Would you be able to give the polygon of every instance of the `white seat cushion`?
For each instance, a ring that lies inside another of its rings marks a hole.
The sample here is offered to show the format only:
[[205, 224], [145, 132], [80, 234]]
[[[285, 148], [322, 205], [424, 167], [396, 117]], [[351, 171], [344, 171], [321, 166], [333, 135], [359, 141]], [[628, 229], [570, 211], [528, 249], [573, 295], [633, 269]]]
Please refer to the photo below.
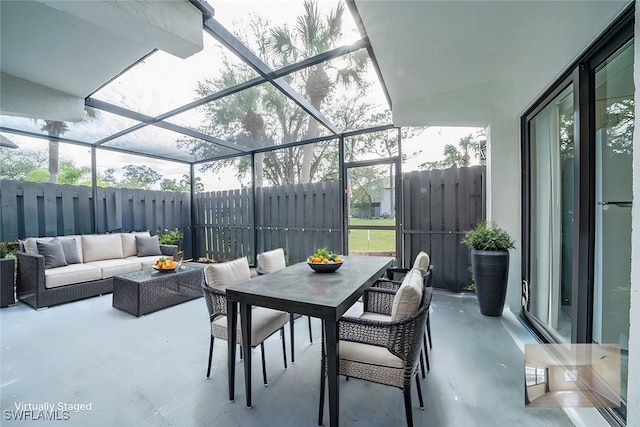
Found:
[[139, 257], [135, 256], [131, 256], [126, 258], [126, 260], [134, 261], [140, 263], [142, 269], [148, 269], [153, 267], [161, 256], [155, 256]]
[[369, 312], [365, 312], [360, 315], [360, 318], [364, 319], [371, 320], [386, 322], [390, 322], [391, 320], [391, 316], [377, 313]]
[[348, 341], [340, 341], [339, 346], [339, 355], [340, 359], [370, 365], [402, 369], [404, 366], [402, 360], [388, 351], [386, 348], [372, 345]]
[[269, 273], [282, 269], [286, 267], [286, 261], [283, 249], [281, 248], [271, 250], [257, 255], [257, 260], [258, 264], [262, 271]]
[[422, 297], [423, 280], [421, 271], [417, 269], [412, 269], [405, 277], [393, 300], [391, 318], [394, 321], [406, 318], [412, 315], [419, 308]]
[[251, 275], [249, 265], [246, 258], [240, 258], [235, 260], [216, 264], [210, 264], [205, 267], [204, 272], [205, 281], [208, 286], [218, 289], [224, 289], [229, 286], [245, 282], [251, 280]]
[[83, 262], [88, 262], [104, 260], [120, 259], [124, 258], [123, 253], [121, 233], [116, 234], [98, 235], [81, 235], [83, 255]]
[[416, 268], [424, 271], [425, 272], [427, 271], [430, 264], [430, 258], [428, 254], [427, 254], [423, 251], [422, 251], [418, 253], [414, 262], [413, 268]]
[[102, 272], [100, 268], [85, 264], [72, 264], [66, 266], [45, 270], [45, 288], [53, 288], [66, 285], [101, 279]]
[[122, 259], [110, 259], [108, 260], [94, 261], [86, 263], [85, 264], [101, 269], [103, 279], [126, 273], [133, 272], [141, 270], [141, 262]]
[[[257, 346], [272, 334], [286, 324], [289, 318], [289, 314], [284, 312], [262, 307], [254, 307], [251, 312], [252, 316], [251, 325], [252, 329], [251, 342], [252, 347]], [[214, 337], [227, 340], [227, 316], [220, 316], [211, 323], [212, 333]], [[240, 318], [238, 315], [237, 328], [237, 337], [238, 343], [242, 343], [241, 325]]]

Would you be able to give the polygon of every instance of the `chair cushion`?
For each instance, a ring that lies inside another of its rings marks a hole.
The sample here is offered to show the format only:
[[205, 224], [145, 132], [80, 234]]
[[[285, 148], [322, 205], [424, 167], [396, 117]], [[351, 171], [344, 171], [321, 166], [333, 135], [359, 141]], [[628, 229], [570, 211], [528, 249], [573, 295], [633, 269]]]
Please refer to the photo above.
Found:
[[55, 239], [50, 241], [45, 241], [37, 240], [36, 243], [38, 250], [39, 254], [43, 255], [44, 259], [45, 269], [49, 269], [59, 267], [66, 266], [67, 264], [63, 248], [59, 240]]
[[205, 267], [204, 272], [205, 281], [208, 286], [219, 289], [224, 289], [230, 286], [248, 281], [251, 279], [251, 275], [249, 265], [246, 258], [240, 258], [235, 260], [216, 264], [210, 264]]
[[135, 236], [137, 251], [136, 255], [139, 257], [154, 256], [161, 256], [162, 252], [159, 245], [159, 238], [157, 235], [148, 237], [146, 236], [137, 235]]
[[[258, 345], [275, 332], [286, 324], [289, 318], [289, 314], [284, 312], [262, 307], [254, 307], [252, 311], [252, 319], [251, 324], [252, 328], [251, 341], [251, 346], [253, 347]], [[227, 316], [219, 316], [212, 322], [211, 327], [212, 335], [217, 338], [227, 340]], [[240, 318], [238, 315], [237, 326], [237, 339], [240, 344], [242, 339]]]
[[389, 322], [391, 321], [391, 317], [392, 316], [383, 314], [370, 312], [365, 312], [360, 315], [360, 318], [370, 320], [372, 320], [384, 322]]
[[103, 279], [109, 278], [117, 275], [141, 270], [141, 263], [137, 261], [122, 259], [113, 259], [107, 260], [93, 261], [85, 264], [101, 269], [101, 274]]
[[73, 264], [53, 269], [45, 270], [45, 288], [49, 289], [61, 286], [80, 283], [95, 280], [101, 279], [101, 269], [96, 267], [85, 264]]
[[285, 254], [282, 248], [271, 250], [257, 255], [257, 261], [259, 266], [264, 272], [269, 273], [285, 268], [286, 266]]
[[40, 254], [37, 245], [37, 241], [42, 241], [49, 242], [55, 238], [53, 237], [49, 237], [37, 238], [29, 237], [22, 241], [25, 253], [37, 255]]
[[406, 276], [396, 294], [393, 301], [391, 315], [392, 321], [394, 321], [406, 318], [410, 316], [419, 308], [422, 297], [423, 280], [421, 271], [417, 269], [412, 269]]
[[341, 360], [346, 360], [376, 366], [380, 366], [396, 368], [403, 368], [404, 366], [403, 361], [399, 358], [391, 353], [387, 348], [366, 344], [341, 340], [339, 344], [339, 356]]
[[60, 243], [64, 253], [67, 264], [75, 264], [82, 263], [82, 260], [78, 251], [77, 239], [74, 237], [66, 237], [57, 239]]
[[414, 262], [413, 268], [416, 268], [421, 270], [425, 272], [427, 271], [430, 264], [430, 258], [428, 254], [427, 254], [423, 251], [422, 251], [418, 253]]
[[122, 259], [123, 255], [122, 242], [120, 233], [115, 234], [95, 235], [82, 235], [81, 237], [83, 256], [84, 263], [95, 261], [115, 259]]
[[136, 236], [141, 236], [150, 237], [150, 234], [147, 230], [142, 232], [122, 233], [121, 236], [123, 251], [123, 257], [126, 258], [138, 255], [137, 254]]

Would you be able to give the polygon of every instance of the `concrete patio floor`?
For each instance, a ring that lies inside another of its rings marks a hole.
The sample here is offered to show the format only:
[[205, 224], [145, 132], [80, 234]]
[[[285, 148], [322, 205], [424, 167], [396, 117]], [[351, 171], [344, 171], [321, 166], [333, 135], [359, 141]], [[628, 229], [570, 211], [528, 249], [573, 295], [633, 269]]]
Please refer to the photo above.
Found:
[[[235, 402], [229, 402], [227, 393], [226, 342], [216, 341], [211, 378], [205, 378], [209, 340], [208, 315], [204, 300], [198, 299], [138, 318], [113, 308], [111, 294], [37, 311], [21, 303], [0, 311], [1, 352], [0, 391], [2, 414], [1, 425], [132, 426], [315, 426], [317, 422], [320, 354], [320, 322], [313, 320], [314, 344], [309, 344], [306, 318], [296, 321], [296, 362], [284, 371], [279, 336], [272, 336], [266, 343], [269, 387], [262, 386], [259, 350], [255, 350], [254, 368], [253, 408], [247, 409], [244, 403], [243, 371], [238, 360]], [[416, 426], [568, 426], [573, 425], [561, 409], [525, 408], [523, 401], [523, 355], [514, 338], [527, 337], [528, 333], [511, 314], [496, 318], [481, 316], [473, 295], [459, 295], [438, 291], [434, 296], [432, 307], [433, 350], [430, 354], [432, 370], [422, 382], [426, 410], [419, 410], [414, 387], [414, 422]], [[340, 379], [340, 418], [342, 426], [406, 426], [401, 392], [394, 388], [353, 380]], [[13, 421], [10, 413], [19, 403], [52, 404], [57, 407], [59, 403], [90, 404], [90, 409], [70, 413], [67, 421]]]

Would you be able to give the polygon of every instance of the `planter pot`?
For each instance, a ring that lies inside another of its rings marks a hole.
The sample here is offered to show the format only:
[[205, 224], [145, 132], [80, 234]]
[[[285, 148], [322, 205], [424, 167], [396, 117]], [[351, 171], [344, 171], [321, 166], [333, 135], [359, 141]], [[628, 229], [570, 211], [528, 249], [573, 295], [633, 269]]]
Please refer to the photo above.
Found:
[[509, 251], [485, 251], [472, 249], [471, 256], [473, 273], [480, 310], [483, 315], [492, 316], [500, 316], [503, 310], [506, 294], [509, 265]]
[[14, 280], [14, 270], [15, 260], [12, 258], [2, 258], [0, 261], [0, 307], [6, 307], [15, 303]]

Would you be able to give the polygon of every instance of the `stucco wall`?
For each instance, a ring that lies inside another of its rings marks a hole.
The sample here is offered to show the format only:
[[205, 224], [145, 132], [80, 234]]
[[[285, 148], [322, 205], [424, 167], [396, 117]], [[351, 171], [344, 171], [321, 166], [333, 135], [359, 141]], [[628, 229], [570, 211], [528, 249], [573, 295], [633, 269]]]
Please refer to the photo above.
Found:
[[519, 120], [516, 116], [506, 115], [492, 120], [487, 132], [487, 147], [488, 151], [487, 174], [487, 219], [494, 222], [508, 232], [515, 241], [515, 249], [510, 250], [510, 268], [506, 302], [514, 313], [520, 312], [521, 286], [521, 249], [522, 244], [521, 229], [521, 180]]

